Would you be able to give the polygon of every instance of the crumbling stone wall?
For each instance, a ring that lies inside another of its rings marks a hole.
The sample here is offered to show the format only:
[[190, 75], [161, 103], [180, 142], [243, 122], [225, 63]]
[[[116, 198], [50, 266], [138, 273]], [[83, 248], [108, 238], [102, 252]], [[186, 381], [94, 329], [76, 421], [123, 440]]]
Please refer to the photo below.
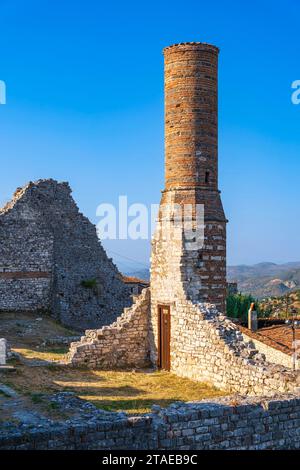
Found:
[[101, 367], [100, 368], [139, 367], [149, 365], [149, 348], [148, 341], [150, 294], [149, 289], [144, 289], [140, 295], [136, 299], [134, 304], [130, 308], [126, 308], [123, 314], [113, 324], [104, 327], [98, 330], [87, 330], [79, 342], [72, 343], [69, 352], [69, 360], [75, 366], [85, 366], [91, 368]]
[[[71, 195], [71, 190], [68, 183], [59, 183], [53, 180], [41, 180], [34, 183], [29, 183], [23, 188], [17, 190], [12, 201], [0, 210], [0, 310], [17, 310], [21, 311], [48, 310], [65, 325], [80, 329], [105, 325], [115, 320], [125, 307], [131, 304], [129, 291], [122, 281], [121, 276], [115, 265], [107, 256], [97, 236], [95, 226], [80, 213]], [[93, 281], [86, 287], [82, 286], [82, 281]]]
[[195, 305], [190, 302], [178, 300], [173, 317], [173, 324], [172, 351], [171, 355], [172, 371], [179, 375], [212, 383], [219, 388], [245, 395], [272, 396], [278, 393], [300, 392], [300, 375], [279, 365], [266, 361], [265, 356], [253, 347], [253, 343], [245, 341], [237, 326], [220, 313], [210, 304]]
[[[287, 347], [282, 346], [282, 350], [279, 349], [279, 345], [272, 341], [268, 338], [256, 333], [251, 331], [246, 328], [239, 325], [238, 327], [241, 332], [245, 341], [252, 343], [253, 347], [265, 356], [268, 362], [278, 364], [288, 368], [292, 368], [294, 361], [293, 356], [290, 352]], [[296, 369], [300, 369], [300, 362], [298, 358], [296, 358], [295, 363]]]
[[242, 394], [255, 395], [273, 395], [279, 392], [297, 391], [300, 385], [299, 374], [283, 367], [266, 361], [265, 356], [255, 349], [251, 342], [245, 341], [237, 326], [217, 310], [215, 305], [200, 303], [197, 296], [197, 282], [201, 284], [201, 279], [193, 277], [194, 252], [186, 251], [183, 230], [172, 222], [172, 218], [169, 213], [170, 221], [169, 225], [162, 225], [159, 221], [153, 241], [151, 263], [151, 309], [149, 339], [151, 362], [157, 365], [159, 343], [158, 324], [158, 305], [170, 305], [171, 330], [170, 339], [170, 359], [171, 371], [178, 375], [200, 381], [207, 381], [220, 388]]
[[[245, 341], [235, 325], [225, 317], [226, 275], [226, 222], [218, 189], [217, 114], [217, 77], [218, 49], [211, 45], [196, 43], [183, 43], [164, 49], [165, 63], [166, 171], [166, 183], [161, 202], [157, 226], [152, 243], [151, 266], [151, 313], [149, 339], [152, 364], [158, 364], [160, 342], [158, 314], [160, 306], [168, 306], [170, 310], [170, 345], [164, 345], [163, 351], [170, 350], [170, 370], [179, 375], [201, 381], [209, 381], [218, 387], [239, 393], [253, 395], [273, 395], [279, 392], [298, 391], [298, 375], [278, 365], [272, 364], [249, 343]], [[182, 207], [186, 204], [191, 204], [195, 213], [197, 204], [204, 204], [204, 214], [203, 233], [199, 224], [192, 244], [186, 235], [192, 235], [178, 219], [177, 210], [178, 203]]]
[[[74, 397], [70, 399], [66, 397], [64, 401], [69, 413], [75, 407], [78, 412], [75, 419], [71, 418], [64, 422], [44, 424], [42, 428], [24, 424], [19, 428], [15, 423], [12, 427], [7, 424], [0, 433], [0, 450], [54, 449], [75, 450], [83, 449], [106, 450], [219, 450], [291, 450], [300, 448], [299, 424], [300, 420], [300, 399], [292, 396], [283, 396], [273, 400], [257, 399], [245, 399], [238, 397], [191, 403], [176, 403], [165, 409], [155, 406], [155, 411], [148, 415], [130, 417], [124, 413], [105, 412], [88, 403]], [[62, 401], [60, 397], [51, 399], [59, 405]]]
[[53, 235], [46, 225], [42, 225], [34, 214], [34, 209], [27, 203], [26, 192], [25, 188], [17, 190], [12, 201], [7, 206], [0, 210], [0, 310], [41, 310], [46, 308], [49, 304], [51, 285], [51, 276], [53, 255]]

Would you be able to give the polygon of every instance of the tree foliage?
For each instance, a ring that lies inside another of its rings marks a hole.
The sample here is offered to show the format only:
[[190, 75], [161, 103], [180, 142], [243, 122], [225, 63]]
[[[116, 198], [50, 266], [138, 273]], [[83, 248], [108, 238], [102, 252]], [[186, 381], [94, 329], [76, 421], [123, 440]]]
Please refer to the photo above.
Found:
[[240, 319], [241, 321], [245, 322], [247, 321], [248, 311], [250, 307], [251, 303], [255, 302], [255, 310], [257, 311], [258, 317], [263, 317], [268, 316], [269, 312], [261, 309], [257, 300], [250, 295], [246, 295], [239, 293], [240, 294], [230, 295], [227, 298], [227, 315], [228, 317]]

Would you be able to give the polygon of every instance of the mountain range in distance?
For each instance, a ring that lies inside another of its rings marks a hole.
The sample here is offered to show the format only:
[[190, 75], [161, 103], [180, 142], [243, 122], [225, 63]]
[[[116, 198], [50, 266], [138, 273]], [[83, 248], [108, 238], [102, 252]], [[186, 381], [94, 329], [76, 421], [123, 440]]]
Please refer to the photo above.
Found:
[[[250, 294], [254, 297], [260, 299], [270, 297], [279, 297], [296, 290], [300, 288], [300, 261], [298, 262], [290, 262], [282, 264], [277, 264], [270, 262], [264, 262], [253, 265], [240, 265], [227, 267], [227, 275], [228, 281], [238, 282], [238, 290], [244, 294]], [[141, 270], [132, 271], [125, 274], [146, 280], [150, 279], [150, 270], [146, 268]]]
[[300, 262], [292, 262], [281, 264], [277, 264], [269, 262], [264, 262], [250, 266], [246, 265], [232, 266], [227, 266], [227, 273], [228, 281], [234, 281], [238, 283], [238, 290], [245, 294], [250, 294], [259, 299], [270, 297], [279, 297], [295, 290], [300, 289]]

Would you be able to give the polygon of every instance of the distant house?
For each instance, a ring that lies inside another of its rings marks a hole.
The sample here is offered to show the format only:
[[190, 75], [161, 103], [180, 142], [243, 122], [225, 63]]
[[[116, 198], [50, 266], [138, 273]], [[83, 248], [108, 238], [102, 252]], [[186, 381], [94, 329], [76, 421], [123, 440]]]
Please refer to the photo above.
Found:
[[139, 295], [142, 291], [143, 289], [148, 287], [150, 286], [150, 282], [148, 281], [137, 278], [138, 277], [123, 276], [123, 281], [129, 288], [131, 294], [135, 295]]

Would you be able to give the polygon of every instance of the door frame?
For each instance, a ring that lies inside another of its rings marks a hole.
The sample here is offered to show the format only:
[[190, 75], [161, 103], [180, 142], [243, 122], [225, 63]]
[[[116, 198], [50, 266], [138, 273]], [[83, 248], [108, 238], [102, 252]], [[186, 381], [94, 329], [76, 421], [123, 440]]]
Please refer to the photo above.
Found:
[[[159, 304], [157, 305], [158, 319], [158, 351], [157, 364], [158, 368], [170, 371], [171, 363], [170, 351], [171, 333], [171, 309], [170, 305]], [[163, 309], [168, 311], [168, 344], [167, 349], [168, 353], [167, 354], [167, 363], [163, 365], [162, 350], [162, 337], [163, 339], [162, 330], [163, 330], [162, 325], [162, 318], [163, 312], [162, 314]]]

